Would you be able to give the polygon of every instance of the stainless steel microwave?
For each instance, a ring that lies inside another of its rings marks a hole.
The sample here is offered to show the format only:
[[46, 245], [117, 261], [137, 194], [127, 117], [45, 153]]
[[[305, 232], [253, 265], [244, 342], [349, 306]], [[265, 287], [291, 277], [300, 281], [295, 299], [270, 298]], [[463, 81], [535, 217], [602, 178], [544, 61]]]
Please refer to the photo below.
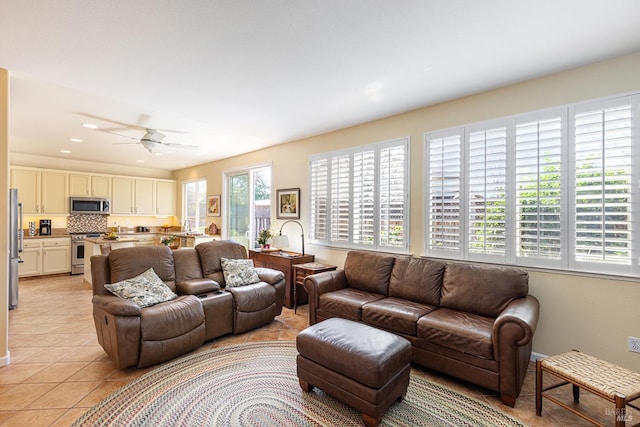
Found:
[[110, 204], [108, 198], [80, 197], [70, 197], [70, 213], [95, 214], [110, 214]]

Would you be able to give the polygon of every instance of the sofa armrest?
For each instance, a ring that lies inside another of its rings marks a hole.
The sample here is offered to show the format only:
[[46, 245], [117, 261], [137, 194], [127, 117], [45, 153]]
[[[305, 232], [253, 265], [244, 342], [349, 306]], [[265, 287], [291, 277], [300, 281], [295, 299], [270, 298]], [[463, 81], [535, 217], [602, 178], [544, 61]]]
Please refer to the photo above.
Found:
[[113, 295], [94, 295], [92, 299], [93, 304], [101, 307], [106, 312], [115, 316], [141, 316], [141, 308], [135, 303], [129, 300]]
[[284, 279], [284, 273], [278, 270], [262, 267], [256, 267], [255, 269], [261, 281], [274, 285], [280, 281]]
[[195, 278], [181, 281], [176, 284], [176, 288], [179, 294], [184, 295], [197, 295], [218, 290], [220, 289], [220, 285], [215, 281], [211, 279], [207, 278]]
[[311, 275], [306, 277], [304, 281], [303, 285], [309, 296], [309, 322], [311, 326], [317, 322], [316, 315], [316, 309], [319, 305], [319, 301], [320, 295], [329, 292], [334, 291], [348, 287], [346, 276], [343, 270], [334, 270]]
[[507, 405], [513, 407], [523, 385], [532, 352], [532, 339], [536, 329], [539, 316], [539, 301], [534, 297], [528, 294], [526, 297], [513, 300], [495, 320], [493, 330], [494, 357], [499, 364], [500, 400]]
[[536, 329], [539, 315], [539, 301], [534, 297], [530, 295], [526, 297], [513, 300], [509, 304], [495, 320], [493, 330], [493, 343], [495, 348], [500, 341], [500, 337], [506, 325], [510, 324], [517, 325], [519, 332], [512, 337], [516, 345], [520, 346], [528, 344], [532, 339]]

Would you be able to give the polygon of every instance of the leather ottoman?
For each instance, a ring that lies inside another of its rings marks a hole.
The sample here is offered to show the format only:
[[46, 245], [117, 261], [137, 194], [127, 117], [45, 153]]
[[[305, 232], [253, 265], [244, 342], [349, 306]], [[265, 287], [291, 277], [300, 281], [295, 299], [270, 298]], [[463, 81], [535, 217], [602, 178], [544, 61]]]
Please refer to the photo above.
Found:
[[368, 426], [377, 426], [386, 411], [395, 401], [403, 398], [409, 385], [410, 364], [412, 353], [410, 341], [394, 334], [342, 318], [331, 318], [307, 328], [299, 333], [296, 340], [298, 353], [297, 360], [297, 373], [302, 390], [309, 392], [316, 386], [328, 394], [361, 412], [364, 423]]

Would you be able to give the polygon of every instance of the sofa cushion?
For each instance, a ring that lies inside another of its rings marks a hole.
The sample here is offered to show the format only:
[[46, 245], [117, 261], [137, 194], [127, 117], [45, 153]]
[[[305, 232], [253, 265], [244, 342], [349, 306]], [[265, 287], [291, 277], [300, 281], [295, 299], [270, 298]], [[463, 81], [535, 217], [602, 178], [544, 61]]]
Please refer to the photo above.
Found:
[[109, 291], [118, 296], [132, 301], [142, 308], [150, 306], [177, 298], [177, 295], [157, 276], [151, 267], [147, 271], [135, 277], [111, 284], [104, 285]]
[[440, 302], [440, 306], [495, 318], [502, 312], [511, 301], [517, 298], [525, 297], [528, 293], [528, 273], [521, 269], [513, 267], [483, 266], [468, 264], [459, 264], [455, 263], [446, 265]]
[[347, 255], [344, 265], [344, 269], [349, 287], [367, 292], [379, 294], [387, 296], [389, 280], [395, 259], [393, 256], [384, 254], [354, 251], [350, 251]]
[[221, 257], [232, 259], [240, 259], [247, 258], [247, 253], [245, 247], [235, 242], [226, 240], [222, 241], [215, 241], [200, 243], [195, 248], [199, 255], [203, 273], [205, 277], [209, 278], [217, 282], [223, 287], [225, 286], [225, 280], [222, 272]]
[[417, 334], [417, 321], [421, 317], [437, 308], [437, 307], [393, 297], [388, 297], [376, 301], [365, 304], [362, 309], [362, 321], [368, 324], [397, 333], [414, 336]]
[[254, 266], [252, 259], [229, 259], [222, 257], [221, 262], [226, 285], [226, 288], [243, 286], [259, 282], [260, 280]]
[[185, 295], [165, 304], [159, 304], [142, 311], [141, 320], [141, 337], [143, 341], [159, 341], [174, 338], [184, 334], [196, 328], [204, 323], [204, 314], [201, 302], [194, 295]]
[[460, 311], [444, 308], [440, 308], [420, 318], [417, 323], [417, 334], [418, 338], [437, 345], [488, 360], [493, 360], [493, 353], [492, 332], [494, 319]]
[[264, 282], [259, 282], [250, 285], [238, 287], [228, 287], [227, 291], [233, 295], [235, 311], [248, 312], [256, 312], [272, 306], [276, 300], [276, 291], [274, 287]]
[[443, 277], [445, 269], [445, 264], [441, 262], [424, 258], [403, 257], [396, 259], [391, 274], [389, 288], [389, 296], [436, 306], [440, 306], [440, 297]]
[[110, 273], [111, 282], [113, 283], [122, 281], [138, 275], [152, 268], [157, 275], [171, 290], [175, 292], [175, 275], [174, 260], [172, 250], [165, 246], [139, 246], [139, 247], [116, 249], [111, 251], [109, 255]]
[[174, 251], [173, 255], [174, 259], [176, 282], [187, 281], [193, 279], [199, 279], [204, 277], [201, 266], [200, 259], [197, 251], [193, 248], [181, 248], [180, 250]]
[[351, 288], [345, 288], [339, 290], [322, 294], [319, 297], [319, 301], [318, 310], [334, 316], [353, 320], [360, 321], [362, 317], [362, 307], [366, 304], [384, 298], [384, 295], [367, 292]]

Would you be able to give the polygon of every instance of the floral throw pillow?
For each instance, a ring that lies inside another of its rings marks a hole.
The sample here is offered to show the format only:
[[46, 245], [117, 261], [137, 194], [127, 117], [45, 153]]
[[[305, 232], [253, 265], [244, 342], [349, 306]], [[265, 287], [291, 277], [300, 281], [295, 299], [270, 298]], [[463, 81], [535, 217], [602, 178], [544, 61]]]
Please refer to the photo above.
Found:
[[221, 264], [226, 285], [226, 287], [237, 287], [259, 282], [260, 280], [254, 266], [252, 259], [228, 259], [221, 256]]
[[151, 267], [147, 271], [133, 278], [128, 279], [112, 284], [104, 284], [105, 288], [119, 297], [131, 300], [142, 308], [150, 306], [177, 298], [176, 294], [160, 279]]

